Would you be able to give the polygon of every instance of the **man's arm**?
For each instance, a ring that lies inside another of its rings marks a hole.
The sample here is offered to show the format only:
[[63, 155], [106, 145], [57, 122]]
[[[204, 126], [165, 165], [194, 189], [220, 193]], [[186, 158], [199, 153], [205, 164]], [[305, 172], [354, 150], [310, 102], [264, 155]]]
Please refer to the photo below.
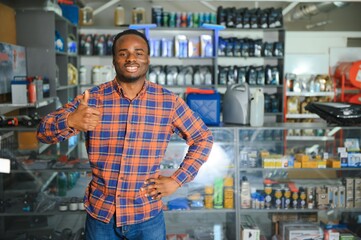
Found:
[[84, 94], [77, 97], [71, 102], [66, 104], [61, 108], [45, 116], [41, 121], [38, 127], [37, 136], [38, 140], [44, 143], [52, 144], [58, 142], [63, 141], [77, 134], [81, 131], [87, 131], [92, 130], [99, 124], [100, 120], [100, 112], [96, 109], [88, 106], [89, 92], [86, 90]]

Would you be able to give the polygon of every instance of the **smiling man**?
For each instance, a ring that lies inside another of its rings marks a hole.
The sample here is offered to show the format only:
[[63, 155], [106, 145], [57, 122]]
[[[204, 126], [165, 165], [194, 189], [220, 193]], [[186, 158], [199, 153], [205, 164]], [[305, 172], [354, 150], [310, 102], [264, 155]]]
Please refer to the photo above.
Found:
[[[113, 43], [113, 63], [116, 73], [115, 80], [100, 85], [91, 89], [56, 111], [44, 117], [38, 128], [38, 139], [45, 143], [54, 143], [65, 140], [81, 131], [85, 132], [87, 151], [92, 172], [92, 178], [86, 190], [84, 201], [87, 212], [86, 229], [86, 240], [112, 240], [116, 239], [143, 240], [162, 240], [166, 239], [165, 225], [161, 198], [172, 194], [185, 183], [194, 179], [203, 163], [207, 160], [213, 143], [213, 138], [210, 131], [199, 117], [186, 104], [181, 98], [159, 85], [149, 82], [146, 77], [150, 61], [150, 51], [149, 44], [144, 34], [135, 30], [126, 30], [115, 36]], [[163, 158], [170, 139], [174, 132], [183, 138], [189, 146], [188, 151], [179, 168], [169, 177], [160, 175], [160, 164]]]

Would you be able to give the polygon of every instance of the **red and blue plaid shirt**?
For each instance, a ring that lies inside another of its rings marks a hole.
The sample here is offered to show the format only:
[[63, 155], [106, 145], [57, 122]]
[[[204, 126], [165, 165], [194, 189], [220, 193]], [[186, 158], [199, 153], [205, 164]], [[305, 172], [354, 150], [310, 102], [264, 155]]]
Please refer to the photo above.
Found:
[[[101, 123], [92, 131], [86, 132], [86, 145], [92, 173], [92, 179], [85, 193], [85, 206], [88, 213], [100, 221], [109, 222], [115, 212], [117, 226], [133, 224], [145, 221], [158, 214], [162, 208], [162, 200], [154, 200], [140, 192], [145, 180], [151, 178], [157, 178], [160, 173], [160, 165], [172, 134], [175, 133], [181, 136], [189, 146], [188, 151], [179, 169], [177, 169], [171, 177], [180, 185], [193, 180], [202, 165], [207, 159], [210, 153], [213, 141], [212, 134], [197, 114], [192, 111], [180, 97], [160, 86], [150, 82], [146, 81], [142, 90], [132, 101], [124, 96], [121, 87], [115, 80], [105, 83], [90, 90], [89, 106], [98, 109], [101, 113]], [[44, 117], [38, 128], [38, 139], [45, 143], [54, 143], [65, 140], [80, 132], [71, 128], [67, 124], [67, 116], [76, 109], [83, 95], [79, 95], [71, 102], [54, 112]]]

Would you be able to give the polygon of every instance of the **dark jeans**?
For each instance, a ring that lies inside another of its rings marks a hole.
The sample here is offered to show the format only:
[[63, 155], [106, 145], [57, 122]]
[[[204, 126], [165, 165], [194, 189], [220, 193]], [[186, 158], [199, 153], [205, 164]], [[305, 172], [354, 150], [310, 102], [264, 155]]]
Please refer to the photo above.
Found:
[[85, 232], [86, 240], [166, 240], [166, 233], [164, 217], [163, 212], [161, 212], [156, 216], [147, 221], [138, 224], [122, 226], [123, 227], [116, 227], [115, 218], [114, 216], [108, 224], [97, 220], [87, 214]]

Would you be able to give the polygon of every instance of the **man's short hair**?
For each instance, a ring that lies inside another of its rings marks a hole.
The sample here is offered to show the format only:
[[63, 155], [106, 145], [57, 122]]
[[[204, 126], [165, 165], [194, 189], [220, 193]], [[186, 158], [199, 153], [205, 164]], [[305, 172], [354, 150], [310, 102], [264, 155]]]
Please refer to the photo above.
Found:
[[123, 36], [128, 35], [136, 35], [141, 37], [142, 38], [143, 38], [147, 45], [148, 51], [148, 55], [150, 55], [150, 48], [148, 40], [145, 35], [143, 33], [133, 29], [128, 29], [119, 33], [115, 36], [113, 40], [112, 51], [113, 56], [115, 56], [115, 45], [118, 39]]

